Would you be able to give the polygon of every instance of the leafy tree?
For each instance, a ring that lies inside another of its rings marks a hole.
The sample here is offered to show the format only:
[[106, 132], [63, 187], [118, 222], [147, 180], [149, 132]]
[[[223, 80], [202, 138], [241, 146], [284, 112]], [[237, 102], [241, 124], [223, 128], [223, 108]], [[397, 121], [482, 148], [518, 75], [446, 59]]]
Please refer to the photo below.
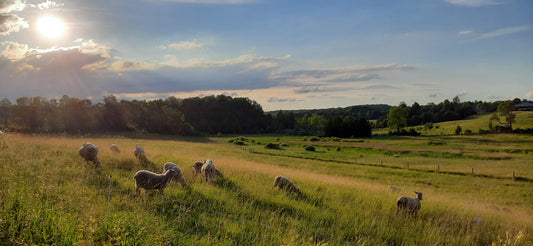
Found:
[[[512, 131], [512, 123], [516, 123], [516, 114], [512, 112], [515, 110], [515, 109], [513, 101], [507, 101], [500, 103], [498, 106], [497, 114], [493, 114], [491, 118], [490, 119], [491, 122], [494, 121], [498, 122], [506, 131]], [[503, 121], [501, 120], [503, 117]]]
[[396, 107], [392, 107], [389, 112], [387, 116], [387, 120], [389, 128], [393, 131], [399, 133], [402, 128], [406, 126], [407, 126], [407, 120], [408, 112], [406, 107], [398, 106]]
[[460, 135], [462, 132], [462, 130], [461, 126], [457, 125], [457, 126], [455, 130], [455, 135]]

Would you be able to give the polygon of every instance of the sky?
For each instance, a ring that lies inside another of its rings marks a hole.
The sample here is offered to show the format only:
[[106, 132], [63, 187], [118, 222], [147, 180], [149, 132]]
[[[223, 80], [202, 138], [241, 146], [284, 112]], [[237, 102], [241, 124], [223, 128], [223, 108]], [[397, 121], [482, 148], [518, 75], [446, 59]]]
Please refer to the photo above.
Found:
[[458, 96], [461, 101], [492, 101], [518, 98], [533, 100], [533, 0], [248, 0], [0, 0], [0, 99], [7, 98], [13, 103], [20, 97], [60, 98], [64, 95], [97, 102], [110, 95], [127, 100], [148, 100], [173, 96], [180, 98], [199, 97], [222, 94], [234, 97], [247, 97], [259, 103], [265, 111], [327, 108], [369, 104], [438, 103]]

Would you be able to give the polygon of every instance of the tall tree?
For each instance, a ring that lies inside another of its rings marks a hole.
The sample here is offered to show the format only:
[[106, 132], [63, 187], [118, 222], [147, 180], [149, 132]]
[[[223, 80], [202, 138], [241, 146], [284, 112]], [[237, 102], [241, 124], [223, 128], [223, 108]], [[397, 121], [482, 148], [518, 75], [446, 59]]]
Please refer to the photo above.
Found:
[[[500, 103], [498, 106], [497, 113], [492, 115], [493, 116], [489, 119], [492, 121], [494, 120], [504, 127], [510, 131], [512, 131], [512, 124], [516, 122], [516, 114], [512, 112], [515, 110], [515, 109], [513, 101], [507, 101]], [[503, 117], [503, 121], [501, 120]]]
[[406, 107], [400, 106], [396, 106], [398, 107], [392, 107], [389, 112], [387, 116], [388, 125], [391, 130], [396, 132], [399, 133], [402, 128], [406, 126], [407, 126], [407, 120], [408, 112]]

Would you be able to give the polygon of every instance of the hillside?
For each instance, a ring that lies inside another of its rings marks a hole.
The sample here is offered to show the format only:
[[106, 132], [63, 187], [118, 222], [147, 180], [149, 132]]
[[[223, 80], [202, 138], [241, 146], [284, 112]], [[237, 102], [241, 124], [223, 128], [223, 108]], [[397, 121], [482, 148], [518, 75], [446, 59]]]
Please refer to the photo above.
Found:
[[[478, 133], [480, 129], [488, 130], [488, 123], [490, 118], [493, 113], [488, 114], [484, 114], [474, 115], [462, 120], [450, 121], [436, 123], [433, 125], [433, 129], [428, 129], [423, 125], [408, 127], [405, 129], [409, 129], [413, 128], [419, 132], [423, 135], [454, 135], [457, 126], [461, 126], [463, 133], [467, 130], [469, 130], [473, 133]], [[533, 111], [513, 111], [516, 115], [516, 123], [512, 124], [514, 129], [520, 128], [522, 129], [533, 128]], [[374, 129], [372, 133], [376, 135], [387, 134], [389, 130], [387, 129]]]

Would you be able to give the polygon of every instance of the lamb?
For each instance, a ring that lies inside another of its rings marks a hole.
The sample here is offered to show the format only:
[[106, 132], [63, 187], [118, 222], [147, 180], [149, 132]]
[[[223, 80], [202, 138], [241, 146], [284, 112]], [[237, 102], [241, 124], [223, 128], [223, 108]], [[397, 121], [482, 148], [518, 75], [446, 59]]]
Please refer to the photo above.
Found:
[[120, 153], [120, 150], [116, 144], [111, 144], [110, 146], [110, 150], [115, 153]]
[[207, 182], [210, 183], [214, 182], [214, 176], [216, 175], [222, 177], [223, 177], [223, 175], [221, 171], [215, 167], [211, 159], [206, 159], [203, 164], [201, 168], [201, 173], [204, 175]]
[[300, 189], [296, 187], [295, 183], [291, 180], [283, 176], [276, 176], [274, 180], [274, 183], [272, 188], [276, 187], [276, 186], [288, 192], [294, 192], [300, 194], [302, 194], [301, 193]]
[[198, 161], [194, 163], [193, 166], [193, 174], [199, 174], [201, 173], [201, 169], [204, 163], [200, 161]]
[[140, 195], [140, 189], [142, 188], [146, 190], [154, 189], [158, 189], [162, 195], [166, 187], [171, 179], [176, 175], [176, 170], [170, 169], [161, 174], [157, 174], [146, 170], [140, 170], [134, 175], [135, 183], [135, 189], [137, 194]]
[[177, 181], [184, 187], [187, 186], [187, 183], [183, 174], [181, 170], [175, 163], [171, 162], [167, 162], [164, 164], [163, 171], [165, 172], [169, 170], [174, 170], [176, 173], [175, 177], [177, 177]]
[[421, 207], [421, 202], [423, 193], [414, 191], [417, 195], [417, 197], [414, 197], [402, 196], [398, 198], [396, 203], [397, 205], [397, 213], [401, 210], [409, 213], [415, 217], [416, 217], [417, 214]]
[[80, 156], [84, 158], [87, 163], [90, 161], [93, 162], [96, 167], [100, 167], [101, 165], [101, 161], [97, 158], [98, 150], [97, 146], [89, 142], [86, 142], [80, 147], [79, 152], [78, 150]]

